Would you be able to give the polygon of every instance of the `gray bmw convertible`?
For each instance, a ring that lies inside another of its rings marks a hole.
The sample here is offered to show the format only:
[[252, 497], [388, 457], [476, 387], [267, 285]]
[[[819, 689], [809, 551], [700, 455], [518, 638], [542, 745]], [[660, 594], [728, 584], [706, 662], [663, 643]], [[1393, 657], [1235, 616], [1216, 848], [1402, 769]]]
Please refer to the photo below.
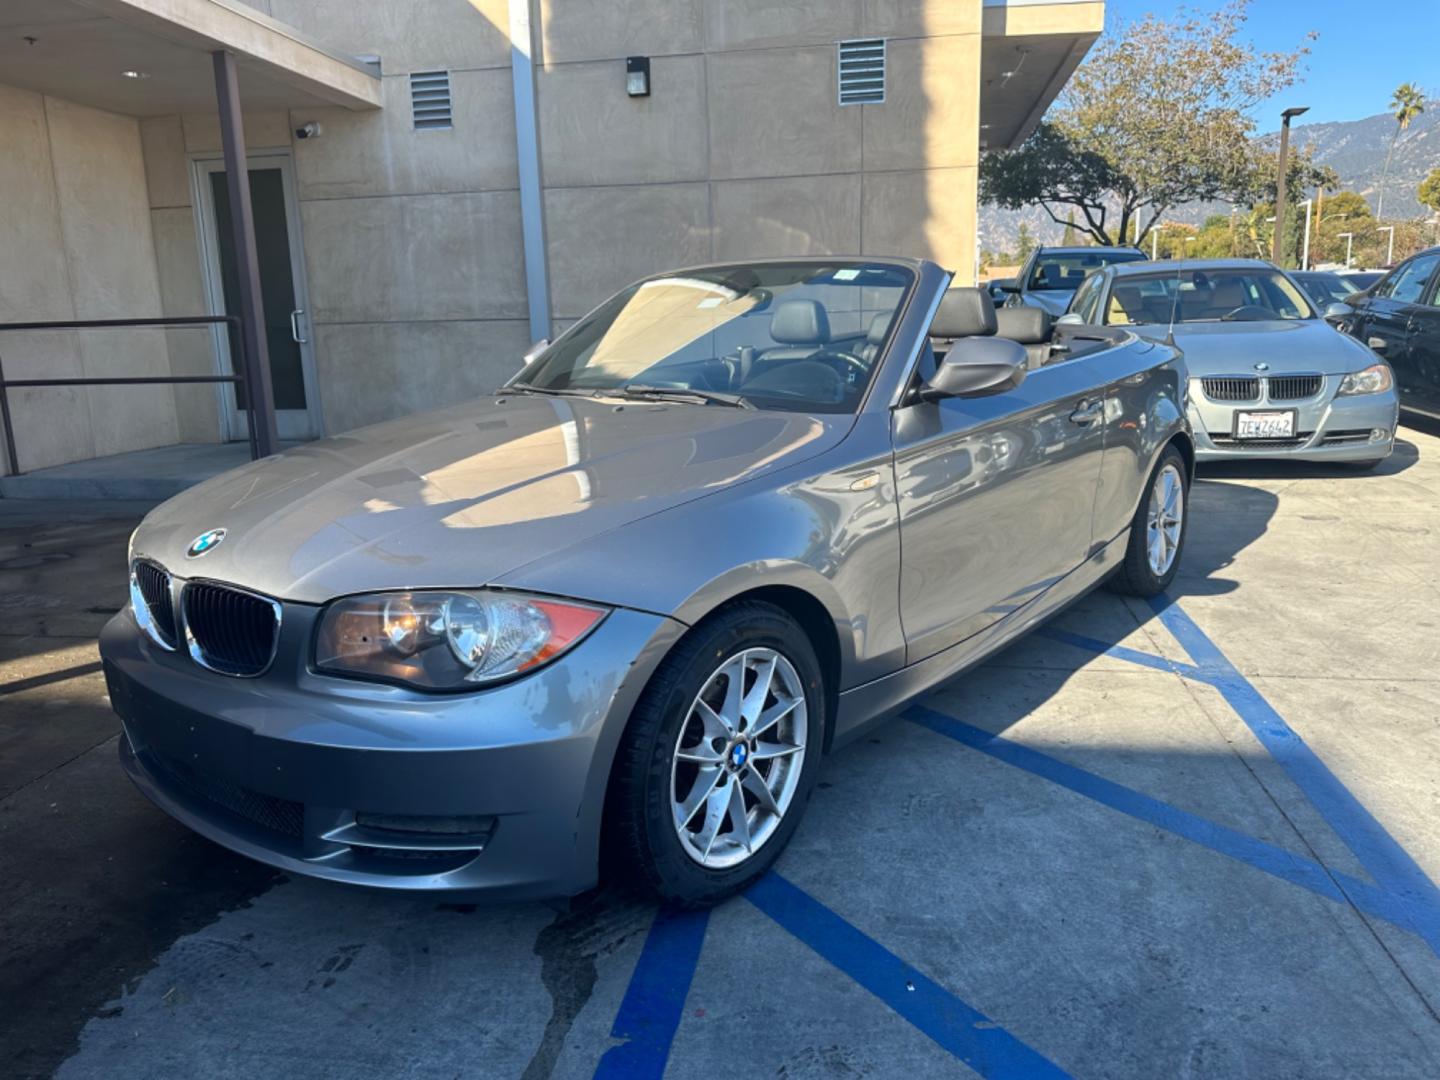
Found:
[[679, 904], [709, 904], [746, 886], [776, 859], [797, 828], [826, 753], [867, 731], [916, 695], [978, 662], [1100, 583], [1152, 595], [1172, 581], [1184, 543], [1194, 449], [1185, 416], [1186, 380], [1175, 351], [1120, 328], [1060, 328], [1038, 309], [998, 317], [983, 291], [948, 287], [951, 275], [928, 261], [868, 258], [787, 260], [698, 267], [659, 275], [626, 288], [544, 347], [495, 395], [295, 448], [195, 487], [152, 511], [130, 542], [130, 605], [107, 625], [100, 642], [111, 699], [123, 722], [122, 765], [149, 799], [205, 837], [287, 870], [376, 887], [478, 891], [507, 897], [575, 894], [596, 884], [604, 865]]

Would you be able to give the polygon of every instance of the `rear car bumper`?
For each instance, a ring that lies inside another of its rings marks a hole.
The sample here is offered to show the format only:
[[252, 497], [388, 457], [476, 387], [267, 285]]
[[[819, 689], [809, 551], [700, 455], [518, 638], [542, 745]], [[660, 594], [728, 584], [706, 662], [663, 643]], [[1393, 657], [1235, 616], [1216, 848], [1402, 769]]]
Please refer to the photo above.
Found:
[[100, 639], [110, 700], [125, 725], [119, 756], [142, 793], [185, 825], [232, 850], [291, 872], [388, 889], [482, 891], [498, 898], [572, 895], [597, 881], [600, 824], [610, 761], [634, 702], [659, 660], [684, 627], [660, 616], [617, 610], [571, 654], [525, 679], [469, 694], [436, 695], [315, 675], [303, 663], [316, 610], [287, 611], [277, 661], [261, 679], [235, 679], [202, 669], [180, 654], [162, 651], [139, 630], [128, 610], [110, 621]]
[[[1188, 414], [1195, 434], [1197, 458], [1203, 461], [1261, 458], [1284, 458], [1315, 461], [1371, 461], [1387, 457], [1392, 452], [1399, 408], [1394, 389], [1383, 393], [1335, 397], [1342, 376], [1324, 376], [1321, 391], [1306, 400], [1214, 401], [1206, 397], [1201, 378], [1190, 379]], [[1238, 441], [1232, 436], [1236, 411], [1295, 410], [1295, 438], [1286, 440]]]

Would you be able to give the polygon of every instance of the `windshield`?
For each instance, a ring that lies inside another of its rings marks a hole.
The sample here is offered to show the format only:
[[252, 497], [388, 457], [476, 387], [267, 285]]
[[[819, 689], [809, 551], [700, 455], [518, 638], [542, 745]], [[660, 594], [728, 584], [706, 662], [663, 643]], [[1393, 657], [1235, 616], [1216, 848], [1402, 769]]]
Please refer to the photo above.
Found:
[[1074, 252], [1043, 252], [1038, 255], [1027, 282], [1027, 288], [1032, 291], [1074, 291], [1089, 273], [1104, 266], [1122, 262], [1143, 261], [1145, 256], [1136, 250], [1097, 247], [1089, 250]]
[[1293, 275], [1312, 300], [1321, 305], [1345, 301], [1358, 290], [1337, 274], [1324, 272], [1310, 272]]
[[656, 277], [622, 291], [578, 323], [522, 371], [511, 386], [540, 392], [675, 398], [707, 404], [737, 404], [788, 411], [839, 413], [857, 409], [915, 277], [910, 270], [892, 265], [839, 261], [726, 265], [687, 271], [684, 275]]
[[1314, 311], [1299, 289], [1281, 273], [1273, 270], [1245, 268], [1183, 271], [1163, 275], [1127, 276], [1115, 279], [1106, 313], [1107, 325], [1154, 324], [1201, 322], [1298, 320], [1312, 318]]

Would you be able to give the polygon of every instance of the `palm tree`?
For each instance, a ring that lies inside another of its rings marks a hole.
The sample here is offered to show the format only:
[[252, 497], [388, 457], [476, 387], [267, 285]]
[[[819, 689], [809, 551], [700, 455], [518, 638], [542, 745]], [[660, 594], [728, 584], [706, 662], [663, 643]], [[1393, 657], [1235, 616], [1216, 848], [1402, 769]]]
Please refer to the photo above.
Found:
[[1376, 220], [1382, 217], [1385, 186], [1394, 150], [1399, 137], [1410, 125], [1412, 121], [1424, 111], [1424, 96], [1421, 90], [1412, 83], [1408, 82], [1398, 87], [1393, 95], [1390, 107], [1397, 123], [1388, 151], [1377, 196]]

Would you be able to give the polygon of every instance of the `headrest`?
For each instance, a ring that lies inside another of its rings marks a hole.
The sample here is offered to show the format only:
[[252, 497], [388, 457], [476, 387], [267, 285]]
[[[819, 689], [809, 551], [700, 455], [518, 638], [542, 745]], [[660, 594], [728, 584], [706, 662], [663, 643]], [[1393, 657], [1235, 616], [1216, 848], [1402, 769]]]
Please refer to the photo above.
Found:
[[819, 302], [811, 299], [793, 299], [783, 301], [776, 306], [771, 323], [770, 332], [772, 339], [781, 344], [816, 345], [828, 343], [830, 339], [830, 329], [826, 310]]
[[882, 343], [889, 328], [892, 315], [888, 312], [879, 312], [870, 321], [866, 337], [867, 344], [878, 345]]
[[1046, 310], [1035, 307], [1024, 306], [1003, 308], [996, 311], [997, 335], [1021, 344], [1041, 344], [1049, 341], [1052, 329], [1052, 318]]
[[973, 336], [986, 336], [995, 334], [997, 327], [994, 303], [986, 291], [978, 288], [957, 287], [946, 290], [929, 330], [929, 337], [947, 339]]

